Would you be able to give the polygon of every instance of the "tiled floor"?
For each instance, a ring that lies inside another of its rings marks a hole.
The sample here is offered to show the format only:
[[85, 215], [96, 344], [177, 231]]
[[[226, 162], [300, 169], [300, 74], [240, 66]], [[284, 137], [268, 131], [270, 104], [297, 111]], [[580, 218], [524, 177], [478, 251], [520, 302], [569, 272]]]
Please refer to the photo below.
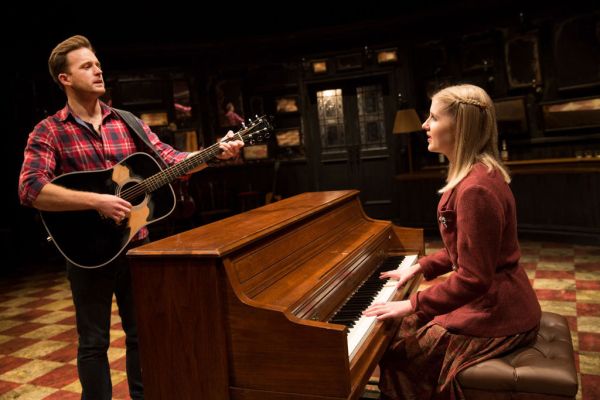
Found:
[[[81, 390], [78, 380], [75, 360], [77, 336], [75, 327], [73, 306], [67, 281], [63, 272], [59, 270], [34, 274], [24, 277], [0, 280], [0, 399], [79, 399]], [[595, 247], [535, 242], [522, 242], [522, 261], [533, 284], [543, 309], [561, 314], [567, 317], [571, 328], [580, 380], [579, 400], [600, 399], [600, 248]], [[115, 305], [113, 315], [109, 358], [111, 365], [114, 399], [128, 399], [125, 369], [125, 354], [124, 337]], [[439, 244], [429, 243], [428, 252], [433, 251]]]

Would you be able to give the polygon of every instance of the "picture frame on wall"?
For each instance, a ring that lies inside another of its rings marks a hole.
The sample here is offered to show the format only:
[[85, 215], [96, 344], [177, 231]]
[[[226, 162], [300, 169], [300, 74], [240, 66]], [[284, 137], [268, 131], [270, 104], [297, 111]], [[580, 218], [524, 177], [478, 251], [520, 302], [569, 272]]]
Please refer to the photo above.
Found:
[[162, 126], [166, 126], [169, 124], [168, 115], [167, 111], [160, 111], [156, 112], [144, 112], [140, 114], [140, 119], [150, 127]]
[[571, 99], [573, 100], [550, 102], [541, 104], [545, 132], [569, 130], [575, 130], [587, 128], [596, 128], [600, 127], [600, 97], [587, 97], [589, 98]]
[[276, 105], [276, 113], [293, 113], [299, 111], [298, 98], [297, 96], [282, 96], [275, 99]]
[[114, 84], [114, 101], [121, 106], [139, 109], [145, 108], [148, 109], [157, 109], [166, 108], [171, 104], [172, 100], [168, 95], [172, 92], [167, 86], [169, 82], [157, 76], [132, 76], [118, 79]]
[[359, 69], [363, 68], [363, 59], [361, 53], [356, 53], [352, 54], [346, 55], [336, 57], [336, 67], [337, 71], [345, 71]]
[[328, 72], [327, 61], [325, 60], [313, 60], [311, 63], [312, 70], [313, 74], [317, 75], [321, 74], [325, 74]]
[[512, 89], [517, 88], [541, 86], [542, 80], [539, 58], [539, 51], [538, 38], [536, 33], [531, 32], [529, 33], [515, 36], [506, 41], [505, 46], [505, 57], [509, 87]]
[[301, 146], [302, 142], [300, 128], [290, 128], [288, 129], [282, 129], [276, 132], [275, 136], [276, 136], [277, 145], [280, 147], [294, 147]]
[[441, 41], [431, 41], [416, 46], [414, 56], [416, 65], [420, 66], [417, 72], [419, 75], [425, 78], [435, 78], [449, 74], [448, 67], [448, 61], [447, 46]]
[[268, 159], [268, 144], [256, 144], [258, 145], [245, 146], [242, 148], [243, 152], [243, 156], [245, 160], [249, 161], [260, 160]]
[[463, 73], [487, 72], [492, 70], [495, 66], [496, 54], [501, 52], [501, 45], [497, 36], [489, 32], [476, 34], [466, 35], [462, 38], [460, 46], [460, 53], [461, 69]]
[[377, 51], [377, 63], [380, 64], [392, 64], [398, 62], [398, 52], [396, 48], [392, 48], [390, 49], [384, 49]]
[[561, 92], [575, 91], [600, 87], [600, 74], [598, 68], [600, 64], [600, 49], [599, 18], [598, 14], [590, 13], [567, 18], [559, 24], [555, 25], [553, 45], [557, 88]]

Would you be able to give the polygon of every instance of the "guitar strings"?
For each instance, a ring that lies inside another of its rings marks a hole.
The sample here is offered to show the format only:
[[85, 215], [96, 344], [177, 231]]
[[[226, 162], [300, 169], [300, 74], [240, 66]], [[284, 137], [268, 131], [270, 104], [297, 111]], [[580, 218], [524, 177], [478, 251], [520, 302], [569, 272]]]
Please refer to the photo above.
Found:
[[[121, 198], [130, 201], [141, 195], [155, 190], [169, 182], [184, 174], [188, 171], [223, 152], [219, 147], [219, 143], [215, 143], [199, 153], [149, 177], [125, 190], [120, 195]], [[227, 142], [239, 139], [243, 141], [250, 132], [256, 134], [269, 129], [265, 128], [254, 131], [262, 122], [253, 124], [249, 127], [236, 132], [234, 138], [227, 139], [225, 142]], [[202, 162], [197, 163], [198, 159]]]
[[185, 173], [185, 172], [193, 167], [197, 160], [203, 160], [198, 165], [202, 164], [204, 162], [204, 156], [208, 155], [207, 159], [218, 155], [220, 149], [217, 144], [211, 146], [200, 153], [160, 172], [159, 172], [123, 191], [120, 196], [124, 199], [130, 201], [143, 194], [157, 189], [173, 179]]

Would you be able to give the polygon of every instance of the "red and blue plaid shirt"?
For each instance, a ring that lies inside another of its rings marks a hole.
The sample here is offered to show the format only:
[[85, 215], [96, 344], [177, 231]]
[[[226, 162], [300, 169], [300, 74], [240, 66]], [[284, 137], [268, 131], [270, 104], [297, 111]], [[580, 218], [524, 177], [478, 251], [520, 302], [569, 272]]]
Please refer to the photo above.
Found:
[[[74, 114], [68, 105], [56, 113], [37, 124], [29, 136], [24, 155], [24, 160], [19, 179], [19, 195], [22, 205], [31, 206], [44, 186], [58, 176], [68, 172], [108, 169], [138, 150], [126, 124], [112, 109], [101, 102], [102, 120], [100, 132], [96, 132], [92, 127]], [[167, 164], [172, 165], [186, 158], [189, 153], [177, 151], [170, 146], [161, 142], [145, 123], [140, 121], [150, 141]], [[134, 239], [141, 239], [148, 235], [147, 229], [143, 228]]]

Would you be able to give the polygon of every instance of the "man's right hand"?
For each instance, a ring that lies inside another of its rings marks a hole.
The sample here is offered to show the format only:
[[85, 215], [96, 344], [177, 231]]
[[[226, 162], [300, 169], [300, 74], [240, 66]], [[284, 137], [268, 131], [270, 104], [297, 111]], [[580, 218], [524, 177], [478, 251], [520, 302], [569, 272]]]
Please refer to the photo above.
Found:
[[102, 216], [113, 219], [116, 223], [120, 223], [124, 220], [129, 217], [132, 206], [129, 202], [117, 196], [106, 194], [97, 194], [96, 209]]
[[130, 215], [132, 205], [127, 201], [114, 195], [83, 191], [69, 189], [52, 183], [48, 183], [42, 189], [33, 203], [34, 207], [40, 210], [47, 211], [62, 211], [95, 210], [105, 217], [112, 219], [117, 223], [121, 222]]

